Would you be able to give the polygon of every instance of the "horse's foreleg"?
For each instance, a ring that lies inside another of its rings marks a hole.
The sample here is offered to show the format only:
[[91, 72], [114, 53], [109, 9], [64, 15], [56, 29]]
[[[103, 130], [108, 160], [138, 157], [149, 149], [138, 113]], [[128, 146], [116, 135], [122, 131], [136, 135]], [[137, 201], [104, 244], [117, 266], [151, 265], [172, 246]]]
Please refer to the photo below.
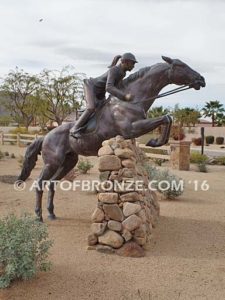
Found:
[[157, 117], [159, 118], [140, 120], [132, 123], [132, 135], [136, 137], [137, 137], [150, 132], [155, 129], [161, 125], [165, 125], [162, 135], [159, 139], [152, 139], [145, 145], [153, 147], [158, 147], [163, 145], [168, 142], [169, 134], [172, 121], [170, 116], [166, 115], [167, 116]]
[[48, 219], [49, 218], [50, 220], [54, 220], [56, 217], [54, 213], [54, 204], [53, 202], [54, 198], [55, 190], [57, 182], [67, 175], [75, 166], [78, 160], [78, 158], [77, 154], [72, 153], [68, 153], [70, 154], [67, 154], [63, 163], [51, 179], [49, 187], [47, 208], [49, 213]]

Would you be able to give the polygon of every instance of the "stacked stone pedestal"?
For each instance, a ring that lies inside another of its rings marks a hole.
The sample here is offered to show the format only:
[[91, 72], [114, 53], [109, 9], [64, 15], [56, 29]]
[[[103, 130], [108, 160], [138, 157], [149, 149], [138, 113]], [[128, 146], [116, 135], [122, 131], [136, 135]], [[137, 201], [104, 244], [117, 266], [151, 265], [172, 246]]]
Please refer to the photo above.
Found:
[[190, 168], [190, 148], [191, 142], [187, 141], [173, 141], [170, 145], [171, 152], [170, 157], [170, 164], [173, 169], [184, 170], [188, 171]]
[[99, 151], [99, 168], [100, 174], [99, 176], [101, 183], [98, 188], [97, 196], [98, 200], [97, 206], [92, 216], [91, 233], [88, 238], [88, 244], [100, 251], [107, 252], [116, 252], [117, 254], [129, 256], [144, 256], [143, 246], [150, 241], [150, 237], [159, 217], [159, 206], [156, 194], [148, 188], [150, 179], [144, 167], [144, 156], [142, 150], [135, 145], [135, 140], [125, 140], [120, 136], [103, 142], [102, 147]]

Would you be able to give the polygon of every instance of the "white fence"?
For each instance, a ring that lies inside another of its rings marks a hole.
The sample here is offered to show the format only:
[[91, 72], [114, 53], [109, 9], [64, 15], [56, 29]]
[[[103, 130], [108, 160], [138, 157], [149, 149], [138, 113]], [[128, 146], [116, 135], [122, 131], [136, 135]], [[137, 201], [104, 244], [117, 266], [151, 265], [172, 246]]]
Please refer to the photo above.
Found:
[[33, 135], [29, 134], [17, 134], [3, 133], [4, 132], [0, 133], [0, 141], [1, 145], [4, 145], [6, 143], [12, 143], [18, 145], [16, 146], [20, 146], [26, 144], [26, 145], [31, 143], [36, 139], [39, 137], [43, 136], [41, 135], [36, 135], [38, 134]]
[[[155, 147], [154, 149], [155, 153], [148, 152], [151, 148], [143, 144], [138, 144], [138, 145], [145, 153], [148, 158], [155, 159], [170, 160], [170, 147], [166, 146], [162, 146], [157, 150]], [[160, 150], [161, 151], [164, 150], [163, 152], [167, 153], [165, 154], [160, 153]], [[158, 152], [159, 150], [159, 153], [156, 152]]]

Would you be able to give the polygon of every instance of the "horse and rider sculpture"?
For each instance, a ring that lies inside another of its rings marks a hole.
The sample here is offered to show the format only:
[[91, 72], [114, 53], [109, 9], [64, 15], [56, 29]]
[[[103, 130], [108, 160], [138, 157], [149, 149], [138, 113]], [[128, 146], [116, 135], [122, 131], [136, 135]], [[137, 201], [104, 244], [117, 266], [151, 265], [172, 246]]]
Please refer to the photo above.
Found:
[[[42, 208], [43, 182], [49, 181], [48, 194], [48, 202], [47, 207], [50, 219], [55, 219], [53, 199], [55, 192], [55, 181], [61, 180], [70, 171], [74, 168], [78, 161], [78, 155], [89, 156], [96, 156], [104, 140], [120, 135], [127, 139], [136, 138], [150, 132], [163, 124], [163, 129], [159, 138], [150, 140], [147, 145], [153, 147], [158, 147], [167, 143], [169, 138], [170, 129], [172, 122], [171, 116], [167, 115], [151, 119], [147, 119], [147, 113], [156, 98], [160, 97], [159, 93], [166, 85], [173, 84], [197, 90], [205, 86], [205, 79], [201, 75], [179, 59], [172, 59], [168, 57], [161, 57], [165, 62], [156, 64], [152, 66], [143, 68], [124, 79], [127, 71], [131, 71], [137, 61], [133, 54], [129, 53], [125, 53], [122, 57], [118, 56], [114, 59], [108, 71], [100, 77], [86, 80], [85, 85], [85, 91], [87, 103], [87, 109], [77, 123], [72, 122], [61, 125], [54, 129], [45, 136], [37, 139], [28, 147], [25, 156], [23, 167], [18, 179], [24, 181], [28, 178], [32, 170], [35, 166], [39, 154], [41, 154], [44, 162], [44, 166], [40, 175], [37, 181], [38, 185], [36, 189], [36, 206], [35, 211], [39, 219], [42, 221]], [[105, 99], [106, 90], [110, 93], [109, 97]], [[120, 63], [117, 67], [117, 62], [120, 58]]]

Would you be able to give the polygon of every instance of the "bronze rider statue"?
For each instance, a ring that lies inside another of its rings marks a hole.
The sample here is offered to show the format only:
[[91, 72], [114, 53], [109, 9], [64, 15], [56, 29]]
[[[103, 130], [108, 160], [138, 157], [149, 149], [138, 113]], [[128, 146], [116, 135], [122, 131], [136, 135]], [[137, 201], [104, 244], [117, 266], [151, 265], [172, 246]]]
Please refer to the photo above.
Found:
[[[131, 53], [124, 53], [122, 56], [120, 55], [115, 56], [110, 66], [109, 65], [109, 70], [102, 75], [96, 78], [84, 79], [84, 90], [86, 102], [87, 104], [86, 109], [75, 124], [71, 129], [70, 134], [71, 135], [76, 138], [79, 138], [81, 134], [80, 132], [83, 128], [91, 114], [95, 111], [96, 105], [96, 101], [105, 99], [105, 93], [107, 92], [116, 97], [124, 101], [128, 101], [132, 99], [132, 94], [124, 94], [119, 88], [122, 81], [125, 76], [127, 71], [131, 71], [134, 67], [135, 63], [137, 63], [135, 56]], [[120, 58], [121, 60], [120, 65], [116, 65]]]

